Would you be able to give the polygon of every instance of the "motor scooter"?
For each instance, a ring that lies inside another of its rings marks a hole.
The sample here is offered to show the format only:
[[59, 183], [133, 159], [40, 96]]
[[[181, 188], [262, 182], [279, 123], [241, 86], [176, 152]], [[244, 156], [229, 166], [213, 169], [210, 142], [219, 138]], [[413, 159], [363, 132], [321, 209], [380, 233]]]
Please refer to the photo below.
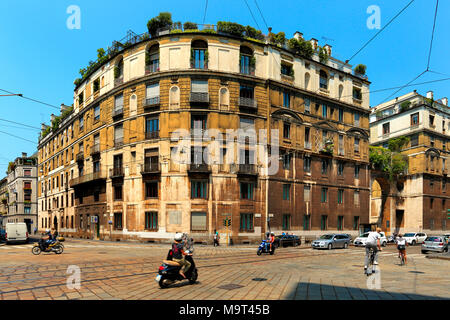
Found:
[[263, 253], [267, 253], [271, 255], [273, 255], [275, 252], [275, 246], [272, 242], [272, 249], [270, 249], [270, 242], [269, 242], [266, 240], [262, 240], [262, 241], [257, 251], [257, 254], [258, 256], [262, 254]]

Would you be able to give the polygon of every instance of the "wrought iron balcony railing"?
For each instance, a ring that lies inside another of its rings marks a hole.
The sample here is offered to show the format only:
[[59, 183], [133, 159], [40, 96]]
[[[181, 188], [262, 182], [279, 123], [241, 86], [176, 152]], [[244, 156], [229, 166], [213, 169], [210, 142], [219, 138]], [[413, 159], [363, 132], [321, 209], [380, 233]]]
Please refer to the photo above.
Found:
[[159, 137], [159, 131], [152, 131], [148, 132], [145, 132], [145, 137], [147, 140], [150, 139], [158, 139]]
[[256, 175], [257, 173], [257, 169], [255, 164], [239, 164], [239, 169], [238, 173], [241, 174], [245, 174]]
[[119, 167], [114, 167], [110, 169], [110, 177], [112, 178], [116, 177], [120, 177], [124, 176], [124, 169], [121, 165], [120, 167], [118, 166]]
[[72, 187], [86, 183], [101, 180], [106, 180], [106, 176], [104, 172], [103, 171], [99, 171], [99, 172], [90, 173], [70, 180], [70, 186]]
[[141, 166], [141, 172], [142, 174], [151, 173], [158, 173], [161, 171], [159, 163], [147, 163], [149, 162], [145, 163], [143, 164], [145, 165]]
[[160, 105], [160, 96], [154, 96], [156, 97], [145, 98], [143, 101], [143, 106], [146, 107], [155, 107]]
[[189, 164], [188, 171], [191, 172], [197, 172], [202, 173], [200, 172], [207, 173], [211, 171], [211, 169], [209, 165], [205, 163], [201, 163], [197, 164], [193, 163], [195, 164]]
[[113, 111], [112, 114], [113, 118], [114, 117], [118, 116], [123, 115], [123, 106], [116, 106]]
[[252, 108], [256, 109], [257, 107], [257, 101], [254, 99], [253, 98], [239, 97], [239, 106], [242, 107]]
[[91, 155], [97, 154], [100, 153], [100, 144], [94, 144], [91, 148]]
[[190, 102], [203, 103], [209, 103], [209, 93], [205, 92], [191, 92], [190, 95]]

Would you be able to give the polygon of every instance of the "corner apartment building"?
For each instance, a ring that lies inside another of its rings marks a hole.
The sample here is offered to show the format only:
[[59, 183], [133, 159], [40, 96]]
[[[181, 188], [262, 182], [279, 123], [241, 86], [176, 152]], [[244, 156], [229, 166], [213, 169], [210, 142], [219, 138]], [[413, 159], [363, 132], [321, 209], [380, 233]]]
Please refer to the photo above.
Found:
[[450, 115], [447, 98], [435, 99], [432, 91], [427, 92], [425, 97], [414, 91], [395, 99], [379, 105], [374, 108], [371, 115], [370, 130], [370, 145], [387, 147], [389, 139], [405, 136], [409, 138], [409, 142], [400, 152], [408, 158], [408, 173], [398, 181], [390, 184], [382, 179], [375, 179], [372, 190], [371, 207], [371, 220], [376, 220], [380, 218], [383, 227], [389, 232], [414, 232], [423, 231], [431, 234], [449, 230], [449, 224], [447, 220], [447, 209], [450, 208], [449, 193], [447, 185], [449, 181], [448, 174]]
[[[353, 74], [351, 66], [333, 58], [330, 46], [325, 46], [330, 58], [326, 61], [320, 60], [317, 53], [310, 58], [303, 58], [285, 47], [217, 32], [190, 32], [161, 33], [157, 36], [134, 42], [109, 56], [108, 60], [91, 71], [75, 88], [73, 112], [63, 118], [56, 129], [42, 135], [39, 144], [39, 228], [44, 229], [51, 224], [67, 235], [90, 238], [160, 241], [171, 239], [176, 232], [189, 232], [197, 241], [211, 240], [214, 229], [225, 234], [224, 218], [231, 218], [230, 233], [234, 243], [256, 241], [267, 231], [285, 231], [301, 235], [313, 235], [337, 230], [358, 233], [359, 226], [368, 223], [369, 195], [368, 149], [369, 109], [369, 82], [366, 77]], [[214, 142], [226, 141], [231, 133], [226, 130], [256, 130], [256, 141], [233, 138], [234, 146], [220, 145], [217, 152], [223, 161], [205, 161], [202, 151]], [[180, 145], [180, 140], [172, 135], [179, 129], [185, 129], [188, 141], [199, 140], [197, 147]], [[270, 136], [277, 129], [279, 133], [279, 157], [271, 157], [276, 143]], [[268, 145], [262, 147], [260, 129], [267, 129]], [[206, 130], [219, 130], [213, 141], [204, 137]], [[269, 173], [268, 158], [279, 165], [275, 173]], [[181, 163], [173, 159], [174, 154], [186, 156], [187, 161]], [[311, 38], [312, 48], [318, 48], [317, 40]]]
[[8, 191], [8, 184], [7, 177], [6, 177], [0, 180], [0, 228], [4, 227], [3, 226], [3, 219], [5, 219], [8, 212], [8, 200], [9, 196]]
[[4, 224], [10, 222], [26, 222], [29, 235], [37, 225], [38, 210], [37, 209], [37, 176], [38, 178], [37, 169], [38, 165], [36, 154], [28, 158], [27, 153], [22, 153], [22, 156], [15, 159], [15, 160], [8, 169], [8, 174], [7, 178], [8, 184], [8, 212], [4, 220]]

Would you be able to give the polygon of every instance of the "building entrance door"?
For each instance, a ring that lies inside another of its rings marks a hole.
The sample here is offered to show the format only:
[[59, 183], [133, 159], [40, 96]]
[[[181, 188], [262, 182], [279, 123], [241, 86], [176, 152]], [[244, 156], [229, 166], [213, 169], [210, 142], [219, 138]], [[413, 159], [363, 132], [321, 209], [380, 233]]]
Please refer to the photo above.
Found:
[[395, 229], [395, 233], [399, 233], [400, 228], [404, 227], [404, 210], [396, 210], [396, 214]]

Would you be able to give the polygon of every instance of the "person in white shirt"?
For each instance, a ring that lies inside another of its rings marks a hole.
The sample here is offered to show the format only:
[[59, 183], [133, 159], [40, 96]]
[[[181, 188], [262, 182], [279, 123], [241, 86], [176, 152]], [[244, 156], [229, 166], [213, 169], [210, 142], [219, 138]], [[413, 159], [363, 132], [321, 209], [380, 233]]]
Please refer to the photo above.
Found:
[[381, 228], [377, 227], [375, 232], [369, 232], [368, 238], [365, 246], [366, 250], [364, 269], [366, 271], [368, 267], [370, 252], [370, 248], [374, 249], [375, 254], [374, 265], [378, 265], [378, 251], [382, 251], [380, 241], [381, 236], [379, 232], [381, 232]]
[[405, 266], [407, 262], [406, 251], [407, 242], [406, 239], [403, 238], [401, 234], [400, 233], [396, 239], [397, 248], [399, 252], [399, 258], [401, 254], [402, 255], [403, 255], [405, 263]]

